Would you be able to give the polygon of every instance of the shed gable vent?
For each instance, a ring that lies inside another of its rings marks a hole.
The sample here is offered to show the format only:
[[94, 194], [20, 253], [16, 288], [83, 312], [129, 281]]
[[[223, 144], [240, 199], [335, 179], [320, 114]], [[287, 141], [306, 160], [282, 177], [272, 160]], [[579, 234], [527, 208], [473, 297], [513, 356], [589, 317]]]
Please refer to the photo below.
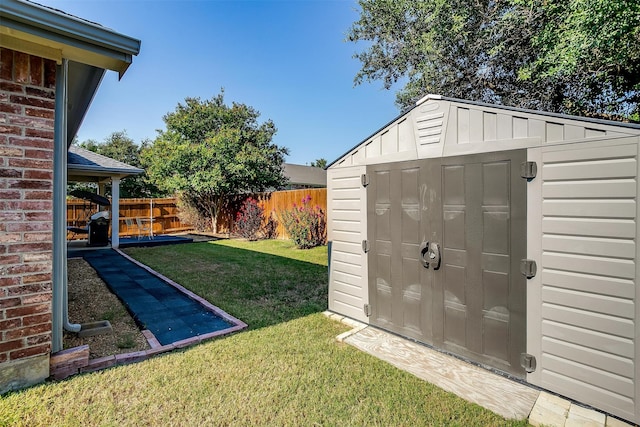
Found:
[[444, 112], [437, 112], [435, 113], [419, 115], [416, 119], [418, 141], [420, 145], [434, 144], [440, 142], [444, 120]]

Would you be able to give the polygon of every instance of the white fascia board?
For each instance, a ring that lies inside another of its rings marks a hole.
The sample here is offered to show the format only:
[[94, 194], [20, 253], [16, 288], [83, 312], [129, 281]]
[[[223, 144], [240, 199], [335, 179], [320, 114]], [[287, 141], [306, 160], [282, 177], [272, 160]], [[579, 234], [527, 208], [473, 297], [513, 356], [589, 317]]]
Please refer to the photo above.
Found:
[[0, 5], [0, 34], [6, 34], [36, 43], [41, 43], [48, 46], [62, 49], [64, 54], [66, 45], [69, 54], [64, 57], [80, 62], [82, 54], [78, 51], [85, 51], [90, 65], [98, 66], [120, 72], [121, 77], [132, 62], [132, 57], [140, 52], [140, 40], [121, 34], [102, 26], [59, 11], [32, 3], [19, 0], [4, 0]]

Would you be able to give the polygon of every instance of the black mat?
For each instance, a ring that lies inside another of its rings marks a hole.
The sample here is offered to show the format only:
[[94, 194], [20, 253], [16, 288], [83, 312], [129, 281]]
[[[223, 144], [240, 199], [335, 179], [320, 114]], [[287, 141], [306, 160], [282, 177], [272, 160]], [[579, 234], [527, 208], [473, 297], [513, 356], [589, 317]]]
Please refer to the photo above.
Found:
[[229, 328], [234, 325], [219, 317], [169, 284], [128, 260], [113, 250], [108, 249], [83, 252], [82, 256], [97, 272], [100, 277], [105, 281], [111, 290], [122, 301], [141, 328], [150, 330], [161, 344], [165, 345], [196, 336]]
[[188, 243], [192, 243], [194, 239], [180, 236], [164, 235], [156, 235], [151, 239], [147, 236], [142, 236], [139, 238], [135, 237], [120, 237], [119, 241], [119, 245], [121, 248], [132, 247], [147, 247]]

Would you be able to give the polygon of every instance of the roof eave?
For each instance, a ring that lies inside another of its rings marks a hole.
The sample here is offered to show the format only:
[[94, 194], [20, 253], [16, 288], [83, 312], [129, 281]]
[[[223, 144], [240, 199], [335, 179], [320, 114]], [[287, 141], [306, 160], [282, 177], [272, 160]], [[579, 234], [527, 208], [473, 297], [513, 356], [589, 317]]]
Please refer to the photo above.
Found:
[[143, 169], [135, 168], [128, 169], [118, 168], [112, 168], [96, 165], [82, 165], [68, 164], [67, 168], [69, 171], [80, 172], [103, 172], [106, 174], [116, 174], [137, 175], [143, 173], [144, 171]]
[[121, 34], [100, 25], [65, 13], [61, 11], [23, 0], [5, 0], [0, 3], [0, 28], [1, 46], [50, 59], [61, 65], [63, 58], [70, 60], [70, 75], [69, 98], [72, 109], [69, 113], [69, 119], [67, 127], [67, 146], [70, 145], [79, 128], [106, 70], [116, 71], [121, 79], [132, 63], [133, 57], [139, 53], [141, 44], [140, 40]]
[[337, 163], [344, 157], [349, 153], [357, 148], [362, 144], [368, 140], [372, 138], [378, 133], [395, 122], [415, 108], [417, 105], [408, 108], [404, 110], [398, 115], [381, 127], [361, 141], [348, 150], [337, 158], [335, 159], [326, 166], [325, 170], [327, 170], [333, 165]]
[[[140, 40], [121, 34], [107, 28], [62, 12], [33, 3], [16, 0], [5, 0], [0, 5], [0, 17], [3, 26], [17, 32], [31, 35], [32, 37], [46, 39], [92, 53], [112, 60], [105, 68], [118, 71], [121, 77], [132, 62], [132, 58], [139, 53], [141, 44]], [[90, 64], [101, 66], [103, 64]]]

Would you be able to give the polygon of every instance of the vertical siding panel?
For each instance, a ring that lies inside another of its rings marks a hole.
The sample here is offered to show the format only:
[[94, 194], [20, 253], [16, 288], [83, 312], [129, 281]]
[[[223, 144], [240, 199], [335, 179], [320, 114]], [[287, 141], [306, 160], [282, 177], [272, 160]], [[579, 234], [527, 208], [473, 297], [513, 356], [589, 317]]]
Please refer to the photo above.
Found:
[[483, 114], [483, 133], [484, 131], [483, 137], [484, 141], [493, 141], [497, 140], [497, 114], [493, 113], [485, 112]]
[[522, 138], [528, 138], [528, 120], [525, 118], [513, 116], [513, 139]]
[[398, 152], [411, 151], [415, 151], [416, 149], [413, 133], [410, 121], [405, 119], [398, 123]]
[[596, 137], [605, 136], [607, 132], [602, 130], [587, 128], [585, 128], [585, 137], [588, 138], [592, 138]]
[[564, 140], [564, 125], [560, 124], [548, 122], [547, 124], [546, 135], [547, 135], [546, 140], [548, 142], [558, 142]]
[[585, 128], [581, 126], [571, 125], [568, 124], [564, 126], [564, 136], [566, 141], [581, 139], [585, 137]]
[[371, 158], [379, 157], [381, 153], [381, 138], [380, 136], [376, 136], [375, 138], [371, 140], [368, 144], [365, 145], [365, 155], [364, 157], [368, 159]]
[[532, 119], [528, 119], [528, 137], [537, 137], [544, 141], [546, 137], [546, 123], [544, 120]]
[[458, 144], [470, 143], [470, 114], [468, 108], [457, 108], [458, 126]]
[[470, 133], [469, 138], [470, 142], [482, 142], [484, 133], [484, 115], [482, 110], [470, 109], [469, 114], [469, 122], [470, 130], [474, 131]]
[[398, 129], [397, 125], [395, 125], [381, 135], [381, 151], [382, 155], [389, 154], [398, 153]]
[[504, 114], [497, 114], [497, 140], [508, 140], [513, 138], [513, 125], [512, 116]]

